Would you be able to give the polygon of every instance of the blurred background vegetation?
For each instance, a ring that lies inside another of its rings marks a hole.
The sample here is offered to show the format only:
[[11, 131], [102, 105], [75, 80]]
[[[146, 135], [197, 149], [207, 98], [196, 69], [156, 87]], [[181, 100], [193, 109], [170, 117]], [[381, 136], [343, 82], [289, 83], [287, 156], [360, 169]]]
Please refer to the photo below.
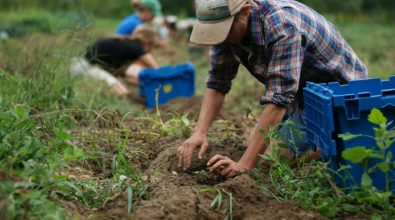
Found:
[[[130, 2], [127, 0], [118, 0], [114, 1], [106, 0], [32, 0], [28, 1], [24, 0], [0, 0], [0, 10], [11, 10], [29, 8], [33, 8], [64, 11], [65, 10], [82, 10], [92, 13], [97, 16], [113, 17], [116, 18], [124, 16], [130, 12]], [[320, 13], [325, 13], [349, 15], [366, 15], [379, 17], [385, 19], [390, 20], [395, 18], [395, 0], [311, 0], [298, 0], [312, 7]], [[160, 0], [165, 14], [173, 14], [183, 16], [194, 16], [193, 5], [194, 0]]]

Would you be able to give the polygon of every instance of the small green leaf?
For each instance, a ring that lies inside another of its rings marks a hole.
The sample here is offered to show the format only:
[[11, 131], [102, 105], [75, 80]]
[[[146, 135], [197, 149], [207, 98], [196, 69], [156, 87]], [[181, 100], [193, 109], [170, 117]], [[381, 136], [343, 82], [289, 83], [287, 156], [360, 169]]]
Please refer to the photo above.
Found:
[[372, 158], [376, 158], [379, 159], [384, 160], [384, 156], [378, 153], [373, 152], [373, 153], [370, 154], [371, 159]]
[[391, 192], [382, 192], [384, 193], [380, 193], [381, 197], [385, 199], [389, 198], [393, 195], [392, 194]]
[[131, 185], [129, 185], [127, 190], [128, 194], [128, 213], [130, 214], [132, 211], [133, 195], [133, 189]]
[[372, 180], [370, 176], [369, 177], [368, 173], [364, 172], [363, 176], [362, 174], [361, 185], [364, 186], [371, 186], [373, 181]]
[[377, 163], [377, 168], [378, 166], [380, 170], [384, 173], [388, 173], [388, 172], [390, 168], [389, 169], [389, 164], [385, 163], [387, 162], [382, 162], [378, 164]]
[[368, 157], [369, 157], [370, 153], [370, 151], [366, 149], [366, 148], [362, 146], [360, 146], [356, 147], [347, 149], [342, 152], [342, 157], [346, 160], [348, 160], [354, 163], [359, 163]]
[[343, 204], [342, 206], [341, 204], [342, 209], [348, 212], [352, 212], [354, 213], [360, 211], [360, 208], [356, 205], [347, 204]]
[[202, 189], [198, 189], [198, 192], [204, 193], [207, 192], [215, 192], [216, 190], [212, 188], [204, 188]]
[[338, 137], [344, 139], [342, 140], [347, 141], [352, 140], [361, 136], [361, 134], [355, 135], [350, 133], [346, 133], [344, 134], [339, 134]]
[[217, 206], [217, 210], [219, 210], [222, 204], [222, 194], [218, 189], [219, 196], [218, 205]]
[[389, 162], [390, 162], [393, 157], [393, 155], [391, 151], [389, 152], [388, 153], [386, 157], [386, 161]]
[[14, 116], [19, 119], [27, 119], [29, 115], [30, 109], [29, 109], [26, 107], [22, 105], [16, 105], [13, 111]]
[[72, 135], [61, 129], [60, 129], [56, 131], [55, 130], [57, 137], [58, 139], [59, 137], [59, 140], [63, 141], [68, 140], [72, 138]]
[[387, 122], [387, 119], [382, 113], [379, 109], [374, 108], [369, 115], [368, 118], [369, 121], [374, 124], [379, 125], [383, 124]]
[[219, 200], [219, 195], [217, 195], [212, 201], [210, 205], [210, 208], [212, 208], [216, 206]]
[[[373, 128], [375, 135], [376, 139], [380, 139], [383, 138], [383, 137], [386, 132], [385, 128], [381, 127], [377, 128]], [[382, 143], [380, 142], [377, 143], [379, 144], [379, 143], [382, 145]], [[385, 148], [383, 147], [385, 146], [381, 146], [381, 148]]]
[[73, 146], [64, 150], [65, 153], [64, 154], [63, 158], [68, 161], [78, 160], [83, 158], [84, 154], [83, 150], [77, 147]]

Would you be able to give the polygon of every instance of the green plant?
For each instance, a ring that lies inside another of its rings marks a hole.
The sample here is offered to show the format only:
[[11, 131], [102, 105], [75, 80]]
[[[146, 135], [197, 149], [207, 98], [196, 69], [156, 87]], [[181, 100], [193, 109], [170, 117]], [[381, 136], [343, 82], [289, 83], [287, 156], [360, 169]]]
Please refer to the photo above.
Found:
[[[47, 206], [55, 207], [55, 203], [49, 201], [50, 197], [55, 196], [70, 189], [67, 178], [59, 173], [59, 170], [66, 166], [68, 162], [81, 159], [83, 156], [83, 151], [70, 143], [71, 135], [66, 132], [60, 121], [56, 125], [54, 133], [51, 141], [46, 141], [39, 138], [42, 134], [42, 130], [48, 129], [48, 127], [43, 127], [38, 124], [29, 116], [30, 108], [24, 105], [15, 105], [13, 109], [0, 113], [0, 170], [6, 172], [6, 180], [1, 182], [1, 188], [9, 202], [7, 212], [10, 219], [18, 218], [25, 215], [34, 216], [46, 215], [51, 216], [53, 215], [45, 210]], [[58, 210], [58, 214], [62, 212]]]
[[216, 195], [212, 200], [210, 204], [210, 209], [220, 210], [223, 204], [223, 193], [227, 194], [228, 197], [225, 203], [224, 208], [223, 210], [225, 215], [224, 220], [232, 220], [233, 218], [233, 204], [235, 200], [232, 193], [226, 192], [225, 190], [210, 188], [206, 188], [208, 189], [200, 189], [199, 192], [216, 192]]
[[188, 115], [182, 115], [171, 113], [170, 113], [165, 116], [169, 118], [167, 121], [161, 120], [163, 119], [159, 116], [155, 117], [151, 117], [141, 118], [139, 119], [146, 119], [152, 123], [153, 125], [152, 130], [158, 132], [159, 135], [164, 136], [176, 136], [180, 137], [185, 138], [189, 137], [191, 135], [193, 127], [193, 123], [188, 119]]
[[133, 200], [134, 197], [132, 192], [136, 192], [136, 197], [135, 202], [139, 202], [143, 198], [147, 196], [148, 186], [143, 179], [140, 172], [136, 171], [132, 168], [124, 155], [125, 149], [127, 145], [130, 132], [126, 132], [124, 139], [120, 141], [116, 147], [116, 153], [113, 158], [113, 175], [118, 179], [123, 179], [121, 178], [124, 174], [126, 179], [128, 177], [132, 179], [127, 183], [129, 184], [123, 184], [124, 182], [120, 182], [119, 187], [124, 189], [123, 185], [127, 188], [128, 194], [128, 209], [129, 213], [131, 212]]
[[[316, 210], [325, 216], [334, 217], [344, 212], [356, 212], [360, 210], [359, 208], [348, 201], [343, 192], [337, 188], [332, 181], [331, 176], [328, 172], [325, 164], [317, 161], [307, 161], [304, 156], [297, 158], [296, 168], [291, 167], [289, 161], [282, 157], [280, 153], [282, 148], [292, 148], [297, 146], [286, 146], [281, 143], [279, 133], [275, 127], [266, 132], [266, 142], [273, 147], [273, 153], [262, 155], [263, 160], [270, 163], [270, 168], [262, 163], [258, 165], [257, 169], [253, 172], [253, 176], [256, 180], [264, 193], [279, 200], [292, 200], [301, 206], [310, 210]], [[296, 136], [301, 135], [299, 130], [293, 128], [294, 124], [290, 121], [286, 121], [282, 126], [289, 127], [291, 135]], [[266, 176], [261, 174], [266, 172]]]
[[[391, 129], [392, 122], [388, 122], [387, 118], [383, 114], [379, 109], [372, 109], [368, 117], [368, 121], [377, 127], [373, 128], [375, 136], [371, 136], [362, 134], [352, 134], [348, 133], [339, 135], [344, 141], [347, 141], [363, 137], [375, 140], [376, 146], [372, 148], [368, 148], [365, 146], [357, 146], [347, 149], [342, 152], [342, 157], [346, 160], [350, 161], [361, 166], [363, 170], [363, 174], [361, 180], [361, 182], [356, 184], [362, 187], [356, 187], [350, 195], [356, 200], [361, 203], [365, 203], [378, 205], [387, 209], [395, 210], [390, 203], [390, 198], [392, 195], [392, 191], [390, 188], [391, 183], [393, 183], [394, 179], [390, 179], [390, 175], [394, 172], [390, 169], [395, 169], [395, 163], [393, 159], [393, 155], [390, 149], [395, 144], [395, 129]], [[382, 191], [377, 190], [373, 185], [373, 181], [370, 175], [379, 170], [382, 172], [385, 178], [385, 189]]]
[[232, 220], [233, 218], [233, 205], [234, 201], [233, 194], [228, 192], [225, 193], [228, 195], [228, 199], [226, 204], [225, 207], [224, 211], [226, 215], [225, 218], [225, 220]]

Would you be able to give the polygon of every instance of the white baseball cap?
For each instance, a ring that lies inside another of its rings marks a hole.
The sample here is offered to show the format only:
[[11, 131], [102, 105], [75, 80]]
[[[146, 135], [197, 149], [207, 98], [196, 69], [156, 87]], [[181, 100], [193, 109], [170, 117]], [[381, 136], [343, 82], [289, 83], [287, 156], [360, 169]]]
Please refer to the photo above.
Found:
[[243, 7], [249, 0], [195, 0], [196, 11], [197, 21], [194, 25], [190, 40], [191, 43], [202, 45], [214, 45], [219, 44], [225, 41], [229, 33], [232, 26], [235, 15], [240, 12]]

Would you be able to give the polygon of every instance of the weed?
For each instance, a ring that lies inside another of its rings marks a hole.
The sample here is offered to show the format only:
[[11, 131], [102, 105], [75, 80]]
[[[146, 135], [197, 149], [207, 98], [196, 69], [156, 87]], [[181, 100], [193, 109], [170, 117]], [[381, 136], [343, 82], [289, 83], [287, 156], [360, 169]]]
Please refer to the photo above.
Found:
[[228, 192], [225, 193], [228, 195], [228, 199], [226, 204], [225, 207], [224, 212], [226, 216], [225, 215], [225, 220], [232, 220], [233, 218], [233, 205], [234, 201], [233, 194]]
[[[210, 204], [210, 209], [220, 210], [223, 205], [224, 205], [224, 207], [223, 211], [225, 215], [224, 219], [227, 220], [232, 220], [233, 218], [233, 204], [235, 200], [232, 193], [226, 192], [225, 190], [219, 189], [210, 188], [206, 188], [204, 189], [199, 189], [198, 192], [216, 192], [216, 195], [212, 200]], [[228, 196], [226, 200], [225, 204], [223, 204], [223, 193], [224, 193]]]
[[210, 205], [211, 210], [213, 208], [215, 208], [217, 210], [219, 210], [221, 208], [222, 204], [222, 193], [221, 191], [217, 189], [217, 194], [212, 201]]
[[[365, 181], [362, 185], [365, 190], [346, 194], [336, 186], [332, 179], [332, 173], [327, 169], [326, 164], [318, 161], [313, 161], [307, 162], [302, 158], [298, 159], [297, 169], [292, 168], [289, 163], [280, 158], [280, 149], [278, 146], [271, 155], [264, 155], [263, 158], [270, 161], [272, 165], [270, 167], [267, 176], [261, 176], [263, 167], [261, 163], [253, 174], [255, 178], [260, 184], [262, 191], [279, 200], [294, 200], [304, 208], [316, 210], [325, 216], [332, 217], [338, 216], [344, 213], [354, 213], [364, 210], [369, 210], [372, 216], [388, 216], [392, 212], [388, 209], [390, 192], [381, 193], [371, 186], [372, 182], [370, 178], [365, 173], [361, 181]], [[369, 117], [370, 122], [381, 126], [375, 129], [377, 137], [375, 138], [379, 143], [378, 151], [370, 150], [360, 147], [350, 149], [343, 152], [343, 157], [355, 162], [366, 162], [365, 159], [376, 158], [385, 159], [382, 163], [378, 163], [375, 169], [369, 169], [369, 173], [378, 169], [388, 171], [392, 163], [390, 160], [391, 154], [387, 153], [390, 145], [395, 142], [393, 139], [393, 131], [387, 131], [389, 124], [377, 110], [374, 110]], [[267, 136], [267, 143], [278, 142], [279, 135], [275, 129], [269, 129]], [[347, 141], [359, 137], [362, 135], [345, 134], [340, 136]], [[387, 168], [383, 163], [388, 163], [388, 170]], [[268, 180], [271, 186], [267, 187]], [[346, 167], [341, 168], [346, 170]], [[280, 147], [286, 147], [281, 145]]]
[[9, 219], [19, 218], [25, 215], [33, 216], [46, 215], [51, 216], [52, 214], [46, 211], [46, 207], [38, 204], [48, 204], [48, 206], [55, 206], [55, 204], [48, 201], [50, 196], [54, 196], [54, 193], [62, 192], [68, 190], [67, 178], [59, 174], [59, 170], [64, 167], [70, 161], [77, 160], [83, 157], [83, 151], [75, 146], [71, 145], [69, 141], [72, 137], [64, 130], [64, 126], [60, 123], [56, 124], [54, 134], [49, 142], [40, 140], [40, 134], [44, 129], [29, 117], [30, 108], [23, 105], [15, 105], [14, 109], [0, 113], [0, 169], [7, 171], [6, 181], [1, 183], [1, 188], [6, 194], [9, 205], [7, 211]]
[[[390, 199], [394, 190], [389, 187], [395, 180], [389, 178], [393, 175], [393, 170], [395, 167], [392, 151], [390, 151], [391, 146], [395, 143], [395, 129], [390, 129], [392, 122], [388, 122], [387, 118], [383, 115], [381, 111], [377, 109], [372, 109], [368, 117], [368, 121], [377, 126], [373, 128], [375, 135], [374, 137], [361, 134], [352, 134], [348, 133], [339, 135], [344, 141], [347, 141], [364, 137], [375, 140], [376, 146], [372, 148], [368, 148], [364, 146], [357, 146], [347, 149], [342, 152], [342, 156], [344, 159], [353, 163], [361, 165], [364, 173], [363, 174], [360, 182], [353, 189], [350, 195], [355, 201], [362, 204], [375, 205], [382, 208], [390, 213], [395, 213], [395, 209], [391, 204]], [[379, 191], [373, 184], [373, 181], [370, 175], [373, 173], [381, 171], [385, 178], [385, 187], [383, 191]], [[343, 167], [346, 171], [348, 167]]]

